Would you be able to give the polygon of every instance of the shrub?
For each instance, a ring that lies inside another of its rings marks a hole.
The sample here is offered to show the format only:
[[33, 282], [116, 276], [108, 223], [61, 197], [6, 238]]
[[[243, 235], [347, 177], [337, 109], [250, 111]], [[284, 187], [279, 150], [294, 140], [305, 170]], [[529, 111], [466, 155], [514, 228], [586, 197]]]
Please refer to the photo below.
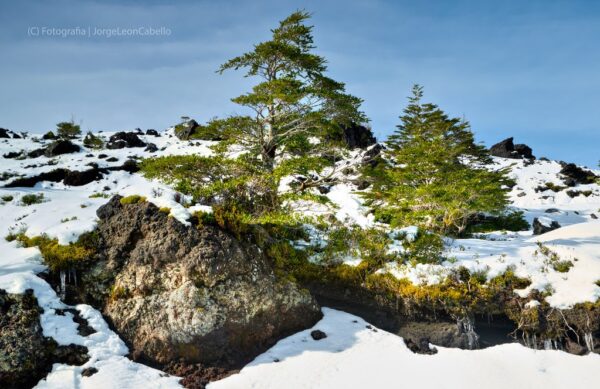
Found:
[[90, 198], [103, 198], [105, 199], [110, 197], [110, 194], [97, 192], [87, 196]]
[[73, 120], [69, 122], [61, 122], [57, 124], [57, 133], [59, 137], [68, 139], [69, 138], [76, 138], [81, 135], [80, 125], [75, 124]]
[[403, 245], [406, 250], [405, 258], [414, 265], [417, 263], [440, 263], [442, 259], [442, 251], [444, 246], [442, 238], [437, 234], [419, 229], [414, 239], [405, 241]]
[[21, 204], [24, 206], [28, 206], [30, 205], [42, 203], [44, 200], [44, 196], [43, 192], [38, 194], [28, 194], [21, 197]]
[[567, 260], [561, 260], [554, 263], [553, 262], [553, 267], [555, 271], [559, 272], [564, 273], [568, 272], [573, 265], [574, 267], [574, 265], [571, 261]]
[[77, 242], [66, 245], [61, 245], [56, 238], [51, 238], [44, 234], [39, 236], [31, 237], [26, 236], [23, 231], [13, 237], [25, 247], [38, 247], [41, 253], [45, 263], [52, 271], [64, 270], [72, 267], [79, 262], [89, 258], [94, 254], [98, 244], [98, 237], [95, 232], [85, 233], [81, 235]]
[[525, 220], [523, 211], [508, 211], [497, 216], [485, 216], [482, 221], [477, 220], [477, 218], [467, 227], [466, 234], [490, 232], [500, 230], [515, 231], [525, 231], [530, 228], [530, 224]]
[[104, 143], [100, 137], [96, 136], [90, 131], [89, 130], [83, 140], [83, 145], [88, 148], [96, 149], [100, 149], [104, 147]]
[[133, 204], [141, 203], [146, 201], [146, 197], [138, 195], [133, 195], [125, 197], [124, 197], [119, 200], [122, 205]]
[[2, 201], [7, 202], [8, 202], [12, 201], [14, 197], [11, 195], [4, 195], [1, 197]]

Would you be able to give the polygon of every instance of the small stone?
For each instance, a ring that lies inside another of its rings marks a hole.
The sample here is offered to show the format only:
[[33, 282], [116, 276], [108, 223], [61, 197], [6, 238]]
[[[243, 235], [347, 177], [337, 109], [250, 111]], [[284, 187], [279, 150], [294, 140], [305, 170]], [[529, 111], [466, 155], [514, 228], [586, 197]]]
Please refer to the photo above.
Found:
[[327, 337], [326, 333], [320, 330], [313, 330], [310, 334], [313, 339], [317, 341], [323, 339]]
[[87, 377], [89, 377], [97, 373], [98, 371], [98, 369], [94, 367], [88, 367], [90, 368], [85, 368], [82, 372], [82, 376]]

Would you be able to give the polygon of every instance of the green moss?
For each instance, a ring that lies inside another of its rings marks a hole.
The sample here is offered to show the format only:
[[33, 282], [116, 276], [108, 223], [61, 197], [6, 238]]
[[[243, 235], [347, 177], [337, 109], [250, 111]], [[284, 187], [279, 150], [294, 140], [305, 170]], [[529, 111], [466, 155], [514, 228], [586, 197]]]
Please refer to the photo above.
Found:
[[167, 207], [161, 207], [160, 209], [159, 207], [159, 212], [166, 213], [166, 214], [170, 214], [171, 210], [171, 208]]
[[7, 202], [8, 202], [12, 201], [14, 197], [11, 195], [5, 195], [1, 197], [2, 201]]
[[124, 197], [119, 200], [122, 205], [135, 204], [147, 201], [146, 200], [146, 197], [138, 195], [133, 195], [125, 197]]
[[87, 233], [81, 235], [77, 242], [66, 245], [61, 245], [56, 238], [51, 238], [44, 234], [33, 237], [27, 236], [22, 232], [10, 237], [20, 242], [23, 247], [38, 247], [41, 253], [45, 263], [52, 271], [63, 270], [71, 268], [80, 262], [90, 258], [94, 255], [98, 242], [98, 237], [95, 232]]
[[43, 192], [38, 194], [28, 194], [21, 197], [21, 205], [26, 206], [42, 203], [44, 200], [44, 196]]

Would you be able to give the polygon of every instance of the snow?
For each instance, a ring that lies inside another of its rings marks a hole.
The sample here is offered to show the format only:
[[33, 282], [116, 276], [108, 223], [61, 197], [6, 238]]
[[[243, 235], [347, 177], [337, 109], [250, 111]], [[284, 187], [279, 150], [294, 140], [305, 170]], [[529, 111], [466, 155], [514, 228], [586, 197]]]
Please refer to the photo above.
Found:
[[437, 347], [438, 353], [434, 355], [413, 354], [405, 345], [402, 338], [374, 327], [367, 328], [368, 323], [358, 317], [334, 309], [323, 308], [324, 318], [312, 328], [322, 330], [328, 337], [317, 342], [310, 337], [311, 329], [303, 331], [282, 340], [245, 367], [239, 373], [208, 385], [208, 389], [267, 388], [307, 389], [311, 388], [398, 388], [405, 387], [461, 389], [498, 388], [537, 388], [596, 387], [600, 374], [597, 368], [600, 363], [600, 355], [575, 356], [559, 351], [538, 351], [526, 348], [518, 344], [507, 344], [480, 350], [469, 351]]

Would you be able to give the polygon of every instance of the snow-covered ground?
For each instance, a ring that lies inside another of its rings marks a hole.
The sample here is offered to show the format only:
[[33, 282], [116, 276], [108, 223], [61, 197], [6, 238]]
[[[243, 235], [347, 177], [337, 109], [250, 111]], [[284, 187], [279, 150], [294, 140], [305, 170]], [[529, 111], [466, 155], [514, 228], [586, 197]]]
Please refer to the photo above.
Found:
[[[582, 357], [572, 355], [559, 351], [538, 351], [526, 348], [518, 344], [507, 344], [480, 350], [469, 351], [438, 347], [438, 353], [434, 355], [413, 354], [399, 337], [371, 326], [360, 318], [337, 310], [323, 308], [324, 318], [311, 329], [303, 331], [280, 341], [273, 347], [242, 369], [240, 373], [210, 384], [207, 389], [228, 389], [251, 388], [255, 389], [280, 388], [292, 389], [337, 388], [353, 389], [382, 388], [468, 389], [491, 388], [545, 389], [575, 387], [589, 388], [596, 387], [600, 374], [600, 355], [592, 354]], [[315, 342], [309, 334], [315, 328], [327, 333], [327, 338]]]
[[[484, 387], [557, 388], [573, 384], [590, 387], [600, 380], [600, 356], [593, 354], [581, 358], [557, 351], [534, 351], [514, 343], [476, 351], [467, 351], [441, 348], [435, 356], [416, 355], [410, 352], [399, 337], [379, 330], [368, 329], [362, 319], [348, 314], [324, 308], [325, 317], [315, 327], [329, 334], [326, 339], [316, 342], [304, 331], [283, 340], [237, 374], [213, 384], [209, 388], [321, 388], [338, 387], [357, 388], [414, 386], [452, 388]], [[495, 159], [498, 166], [510, 166], [517, 183], [511, 192], [511, 201], [517, 209], [523, 210], [528, 221], [541, 216], [560, 223], [562, 228], [540, 236], [532, 236], [532, 232], [512, 233], [498, 232], [481, 235], [481, 239], [461, 239], [450, 242], [447, 253], [453, 260], [440, 265], [399, 266], [391, 263], [382, 270], [416, 282], [440, 282], [451, 267], [465, 266], [473, 270], [485, 270], [491, 278], [513, 265], [518, 275], [530, 278], [533, 284], [523, 294], [533, 288], [554, 290], [547, 300], [551, 305], [562, 308], [584, 301], [595, 301], [600, 295], [600, 288], [596, 283], [600, 278], [600, 221], [593, 219], [592, 214], [600, 217], [600, 187], [595, 184], [578, 186], [574, 189], [593, 193], [572, 198], [565, 192], [536, 191], [537, 187], [546, 183], [563, 184], [558, 175], [561, 166], [556, 162], [538, 161], [530, 165], [516, 160]], [[127, 347], [108, 327], [98, 311], [86, 305], [74, 306], [97, 332], [87, 337], [80, 336], [70, 314], [57, 315], [55, 309], [66, 308], [49, 284], [35, 275], [44, 269], [37, 248], [19, 248], [16, 243], [0, 239], [0, 288], [17, 294], [31, 287], [44, 311], [42, 319], [43, 334], [55, 338], [59, 344], [73, 343], [88, 346], [91, 358], [82, 368], [56, 364], [47, 378], [39, 383], [39, 388], [178, 388], [177, 378], [126, 359]], [[0, 238], [11, 232], [23, 230], [29, 235], [45, 233], [63, 243], [74, 241], [83, 232], [93, 229], [96, 222], [95, 211], [108, 200], [99, 196], [140, 194], [161, 207], [169, 207], [173, 216], [185, 223], [193, 210], [175, 201], [174, 191], [166, 185], [123, 171], [113, 171], [100, 180], [78, 188], [44, 182], [33, 188], [0, 188], [0, 199], [12, 195], [12, 200], [0, 200]], [[144, 141], [155, 143], [160, 150], [152, 155], [141, 148], [128, 148], [117, 150], [87, 150], [54, 158], [0, 159], [3, 172], [34, 175], [61, 167], [83, 171], [91, 161], [102, 167], [122, 165], [129, 156], [147, 157], [176, 154], [209, 154], [211, 142], [184, 142], [163, 133], [161, 137], [140, 136]], [[330, 212], [341, 221], [367, 227], [376, 225], [351, 184], [339, 184], [326, 195], [336, 207], [317, 209], [315, 205], [305, 204], [308, 213]], [[556, 272], [537, 251], [539, 241], [574, 265], [567, 273]], [[0, 156], [13, 151], [38, 149], [40, 144], [28, 139], [0, 140]], [[22, 195], [43, 193], [43, 203], [26, 206], [21, 204]], [[81, 369], [93, 366], [99, 371], [90, 377], [81, 377]], [[357, 258], [348, 258], [349, 263], [358, 264]], [[109, 157], [118, 158], [117, 162], [106, 162]]]

